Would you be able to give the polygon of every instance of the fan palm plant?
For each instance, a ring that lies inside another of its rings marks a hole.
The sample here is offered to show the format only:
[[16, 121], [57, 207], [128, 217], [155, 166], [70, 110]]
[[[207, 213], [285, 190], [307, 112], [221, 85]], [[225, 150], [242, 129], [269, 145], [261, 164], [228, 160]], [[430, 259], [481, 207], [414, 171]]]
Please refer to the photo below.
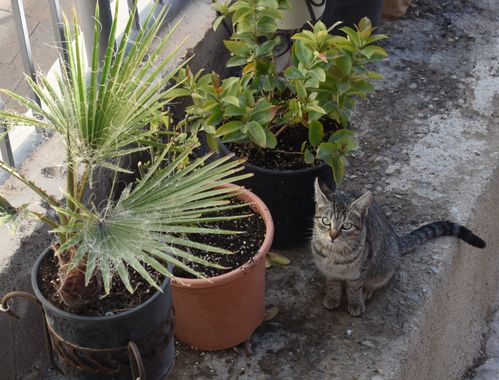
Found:
[[[196, 275], [201, 275], [185, 265], [190, 261], [216, 266], [189, 254], [189, 248], [199, 248], [211, 252], [229, 253], [222, 249], [193, 242], [186, 238], [186, 233], [230, 233], [195, 225], [200, 221], [214, 221], [213, 212], [232, 207], [228, 199], [234, 190], [217, 187], [245, 176], [235, 175], [241, 162], [222, 159], [206, 164], [206, 156], [189, 163], [189, 156], [197, 142], [167, 129], [161, 141], [157, 139], [158, 131], [147, 127], [169, 118], [164, 110], [175, 96], [175, 87], [168, 87], [168, 82], [184, 64], [178, 65], [166, 75], [162, 76], [165, 68], [175, 56], [181, 45], [175, 46], [163, 61], [156, 62], [167, 46], [178, 24], [160, 41], [156, 36], [165, 19], [166, 11], [153, 7], [145, 21], [146, 28], [141, 29], [131, 43], [131, 38], [135, 9], [131, 12], [120, 41], [116, 46], [118, 1], [116, 4], [116, 15], [112, 24], [106, 51], [101, 62], [99, 56], [100, 25], [96, 25], [93, 37], [93, 50], [88, 65], [84, 55], [76, 14], [71, 25], [65, 17], [64, 23], [67, 39], [67, 65], [61, 60], [61, 69], [54, 84], [43, 74], [38, 74], [38, 84], [28, 77], [27, 82], [42, 102], [41, 106], [32, 100], [7, 90], [2, 91], [29, 109], [33, 117], [4, 111], [0, 116], [8, 126], [32, 125], [62, 135], [67, 155], [65, 162], [67, 184], [62, 201], [51, 195], [4, 161], [0, 161], [0, 167], [34, 191], [45, 205], [54, 212], [40, 213], [32, 210], [28, 204], [16, 207], [0, 196], [0, 221], [14, 226], [24, 216], [34, 216], [49, 225], [58, 240], [53, 249], [58, 259], [62, 299], [70, 306], [75, 307], [93, 301], [103, 289], [107, 295], [111, 290], [112, 278], [116, 273], [128, 290], [133, 291], [128, 270], [132, 268], [153, 286], [159, 288], [149, 271], [151, 267], [165, 276], [172, 276], [167, 266], [172, 263]], [[96, 168], [104, 167], [116, 173], [129, 171], [120, 164], [125, 156], [141, 151], [154, 151], [149, 164], [140, 174], [136, 182], [127, 186], [115, 202], [111, 189], [105, 206], [98, 209], [88, 195]], [[96, 21], [100, 17], [96, 9]]]

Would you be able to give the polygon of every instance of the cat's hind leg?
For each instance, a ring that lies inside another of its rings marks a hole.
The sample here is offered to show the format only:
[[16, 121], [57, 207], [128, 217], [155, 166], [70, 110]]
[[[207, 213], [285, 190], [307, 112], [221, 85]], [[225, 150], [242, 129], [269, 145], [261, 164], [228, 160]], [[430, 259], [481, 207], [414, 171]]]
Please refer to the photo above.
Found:
[[342, 285], [341, 281], [333, 280], [326, 280], [326, 293], [322, 301], [322, 305], [327, 309], [331, 310], [335, 309], [339, 307], [341, 303], [342, 289]]

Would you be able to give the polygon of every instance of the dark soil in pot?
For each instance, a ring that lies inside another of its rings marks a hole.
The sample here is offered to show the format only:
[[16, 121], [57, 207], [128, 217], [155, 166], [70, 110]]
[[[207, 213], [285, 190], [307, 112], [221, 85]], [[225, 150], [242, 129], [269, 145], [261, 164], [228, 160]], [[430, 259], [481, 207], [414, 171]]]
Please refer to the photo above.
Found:
[[309, 167], [304, 161], [303, 155], [300, 150], [302, 142], [308, 140], [307, 129], [300, 125], [299, 126], [289, 127], [278, 136], [278, 143], [275, 149], [265, 149], [252, 144], [243, 144], [229, 143], [225, 146], [237, 156], [247, 158], [248, 162], [259, 167], [275, 170], [297, 170]]
[[[214, 228], [242, 232], [227, 235], [213, 234], [190, 234], [189, 239], [198, 242], [223, 248], [234, 253], [229, 255], [202, 251], [197, 249], [191, 249], [191, 253], [198, 257], [202, 258], [225, 267], [227, 269], [220, 269], [201, 265], [194, 263], [190, 263], [189, 266], [208, 277], [213, 277], [227, 273], [241, 266], [252, 259], [256, 255], [264, 240], [266, 230], [264, 221], [259, 214], [253, 212], [249, 206], [223, 211], [214, 214], [213, 216], [229, 216], [246, 215], [240, 219], [211, 223], [207, 226]], [[184, 278], [196, 278], [192, 275], [175, 267], [174, 272], [176, 276]], [[245, 204], [240, 199], [232, 199], [231, 204]]]
[[[110, 294], [106, 296], [103, 294], [97, 301], [76, 310], [69, 308], [62, 300], [57, 290], [60, 285], [60, 280], [58, 274], [58, 261], [54, 254], [48, 254], [43, 258], [39, 268], [38, 283], [41, 292], [46, 299], [54, 306], [63, 311], [76, 314], [82, 316], [99, 317], [112, 315], [121, 313], [134, 308], [143, 303], [155, 293], [156, 289], [151, 286], [134, 270], [129, 270], [130, 281], [135, 292], [132, 294], [127, 290], [118, 276], [114, 276]], [[146, 268], [157, 283], [161, 283], [165, 277], [151, 268]]]
[[[256, 166], [272, 170], [300, 170], [313, 167], [305, 163], [303, 154], [301, 151], [302, 142], [308, 141], [308, 129], [299, 124], [295, 126], [291, 126], [283, 130], [277, 137], [278, 143], [275, 149], [265, 149], [253, 144], [245, 144], [229, 143], [225, 144], [228, 150], [242, 158], [247, 158], [248, 162]], [[326, 134], [331, 134], [338, 129], [337, 125], [327, 120], [322, 120]], [[321, 161], [315, 161], [314, 166], [320, 165]]]

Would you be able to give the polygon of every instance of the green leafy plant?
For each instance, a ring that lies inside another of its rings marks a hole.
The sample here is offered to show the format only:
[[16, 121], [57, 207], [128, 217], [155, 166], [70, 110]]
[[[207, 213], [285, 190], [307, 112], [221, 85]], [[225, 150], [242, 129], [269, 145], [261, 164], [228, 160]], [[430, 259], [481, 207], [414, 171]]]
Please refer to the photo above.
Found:
[[[29, 85], [41, 100], [42, 106], [27, 98], [6, 90], [1, 90], [27, 107], [36, 117], [5, 111], [0, 113], [0, 118], [10, 126], [32, 125], [62, 135], [67, 153], [65, 163], [67, 182], [63, 202], [51, 195], [4, 161], [0, 161], [0, 167], [34, 191], [52, 212], [42, 213], [34, 211], [29, 204], [16, 207], [0, 196], [0, 221], [13, 226], [25, 215], [37, 218], [49, 225], [58, 239], [54, 247], [58, 260], [61, 283], [60, 294], [67, 304], [74, 307], [93, 301], [103, 289], [107, 295], [111, 290], [112, 278], [116, 273], [130, 292], [134, 291], [127, 269], [132, 268], [147, 280], [150, 285], [160, 288], [148, 271], [152, 268], [166, 276], [172, 276], [167, 265], [173, 264], [195, 275], [201, 275], [185, 264], [191, 262], [216, 266], [189, 253], [189, 248], [198, 248], [209, 252], [230, 253], [225, 250], [190, 241], [186, 236], [190, 233], [233, 233], [200, 226], [196, 223], [214, 221], [213, 212], [233, 207], [229, 199], [235, 191], [217, 187], [247, 176], [237, 176], [241, 162], [225, 158], [206, 164], [207, 156], [189, 163], [189, 155], [197, 144], [196, 140], [173, 131], [165, 108], [175, 96], [175, 88], [166, 85], [182, 66], [178, 66], [163, 77], [164, 70], [181, 46], [175, 46], [162, 62], [156, 63], [178, 24], [156, 45], [156, 36], [165, 19], [166, 11], [162, 9], [156, 17], [154, 6], [145, 22], [149, 27], [141, 29], [130, 45], [135, 8], [131, 13], [120, 43], [115, 47], [118, 15], [114, 18], [104, 59], [99, 63], [100, 25], [95, 26], [92, 57], [88, 68], [84, 59], [78, 23], [75, 15], [72, 27], [65, 18], [69, 63], [58, 73], [56, 83], [51, 83], [45, 74], [38, 74], [38, 84], [27, 78]], [[122, 157], [141, 151], [150, 151], [150, 163], [141, 166], [137, 181], [128, 185], [115, 202], [112, 189], [104, 207], [99, 207], [92, 202], [90, 185], [96, 168], [105, 167], [116, 173], [130, 171], [120, 165]]]
[[292, 36], [291, 62], [282, 74], [277, 71], [275, 60], [275, 51], [281, 41], [277, 33], [276, 20], [282, 17], [282, 10], [290, 8], [287, 1], [271, 0], [238, 0], [233, 2], [215, 2], [213, 6], [221, 15], [215, 22], [216, 28], [225, 17], [231, 19], [234, 32], [224, 43], [232, 55], [226, 65], [230, 67], [241, 67], [241, 76], [222, 79], [215, 73], [191, 73], [188, 68], [183, 68], [177, 77], [182, 86], [178, 93], [192, 98], [193, 104], [187, 108], [187, 123], [194, 132], [201, 130], [207, 133], [210, 146], [217, 147], [216, 137], [225, 143], [251, 144], [268, 149], [275, 149], [281, 134], [289, 128], [307, 128], [301, 151], [306, 164], [313, 164], [317, 159], [326, 163], [333, 169], [335, 181], [340, 184], [344, 174], [345, 156], [356, 149], [355, 135], [348, 127], [358, 97], [363, 98], [374, 91], [373, 80], [382, 79], [381, 75], [368, 69], [370, 63], [383, 59], [387, 56], [386, 51], [375, 43], [387, 37], [381, 34], [375, 35], [371, 22], [364, 17], [354, 29], [345, 26], [339, 29], [344, 35], [331, 35], [331, 30], [340, 26], [340, 21], [328, 29], [320, 20], [308, 30], [304, 30]]

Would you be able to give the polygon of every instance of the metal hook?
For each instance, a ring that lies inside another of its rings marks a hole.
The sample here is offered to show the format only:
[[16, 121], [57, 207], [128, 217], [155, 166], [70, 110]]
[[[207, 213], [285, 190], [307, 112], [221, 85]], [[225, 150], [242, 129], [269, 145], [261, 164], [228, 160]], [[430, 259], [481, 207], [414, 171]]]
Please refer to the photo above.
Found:
[[13, 319], [20, 320], [19, 315], [12, 310], [8, 304], [10, 300], [16, 297], [20, 297], [25, 299], [36, 305], [39, 309], [43, 311], [42, 303], [34, 296], [28, 293], [20, 291], [14, 291], [6, 294], [2, 299], [0, 303], [0, 311], [5, 313]]
[[23, 298], [29, 301], [40, 309], [42, 316], [48, 353], [51, 365], [54, 368], [58, 368], [57, 367], [54, 361], [53, 351], [44, 310], [42, 304], [34, 295], [21, 291], [14, 291], [8, 293], [2, 297], [0, 304], [0, 311], [5, 313], [11, 318], [16, 320], [20, 320], [19, 315], [12, 310], [8, 304], [9, 301], [14, 298], [17, 297]]

